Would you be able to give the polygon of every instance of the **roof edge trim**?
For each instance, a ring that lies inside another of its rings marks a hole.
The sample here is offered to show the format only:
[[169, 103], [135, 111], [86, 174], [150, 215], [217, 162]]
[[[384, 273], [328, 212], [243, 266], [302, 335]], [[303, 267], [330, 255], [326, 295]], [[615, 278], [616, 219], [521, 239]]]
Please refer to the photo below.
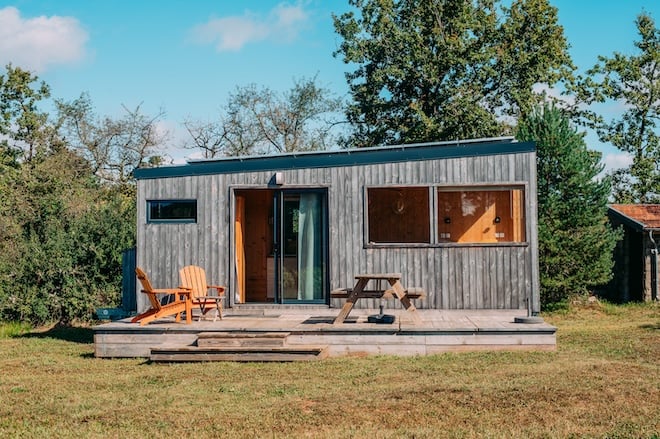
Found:
[[466, 157], [536, 152], [535, 142], [517, 142], [511, 137], [504, 138], [483, 139], [455, 142], [439, 142], [385, 147], [292, 153], [277, 155], [236, 157], [199, 161], [192, 161], [185, 165], [150, 168], [138, 168], [134, 170], [134, 176], [137, 180], [201, 175], [224, 174], [243, 172], [276, 171], [282, 170], [352, 166], [413, 161], [417, 161]]

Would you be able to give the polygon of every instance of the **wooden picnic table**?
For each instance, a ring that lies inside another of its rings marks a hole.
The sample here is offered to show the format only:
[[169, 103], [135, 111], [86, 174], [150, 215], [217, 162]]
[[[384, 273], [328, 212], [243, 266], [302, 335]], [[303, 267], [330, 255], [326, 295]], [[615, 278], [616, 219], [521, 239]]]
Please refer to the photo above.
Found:
[[[356, 283], [352, 289], [342, 289], [336, 290], [331, 293], [331, 297], [346, 297], [346, 301], [339, 314], [335, 319], [333, 324], [343, 324], [359, 298], [392, 298], [395, 296], [400, 300], [406, 310], [411, 313], [413, 320], [418, 323], [421, 323], [421, 319], [416, 311], [416, 307], [411, 303], [410, 298], [423, 297], [424, 293], [420, 288], [412, 288], [408, 289], [404, 288], [400, 282], [401, 278], [401, 273], [377, 273], [373, 274], [361, 274], [355, 275]], [[366, 290], [365, 288], [371, 280], [379, 281], [386, 280], [391, 287], [387, 289]]]

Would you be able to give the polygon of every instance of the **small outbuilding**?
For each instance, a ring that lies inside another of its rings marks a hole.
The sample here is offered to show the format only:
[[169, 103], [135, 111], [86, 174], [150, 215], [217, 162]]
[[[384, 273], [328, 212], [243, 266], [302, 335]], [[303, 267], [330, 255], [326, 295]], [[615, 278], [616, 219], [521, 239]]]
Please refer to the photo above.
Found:
[[[538, 271], [536, 155], [535, 145], [508, 137], [383, 147], [188, 161], [186, 165], [136, 169], [137, 191], [137, 264], [149, 274], [155, 286], [178, 285], [178, 269], [191, 263], [205, 268], [210, 282], [228, 286], [228, 308], [249, 304], [268, 304], [272, 306], [341, 306], [340, 299], [330, 298], [332, 289], [352, 286], [358, 273], [401, 273], [404, 284], [422, 288], [427, 296], [416, 303], [417, 309], [523, 309], [534, 315], [540, 311]], [[379, 308], [376, 298], [358, 302], [359, 307]], [[146, 308], [145, 298], [138, 294], [138, 311]], [[387, 306], [400, 306], [391, 300]]]
[[660, 242], [660, 204], [613, 204], [608, 207], [608, 215], [613, 227], [623, 227], [623, 238], [616, 246], [614, 256], [614, 277], [607, 290], [607, 297], [612, 300], [621, 302], [658, 300], [659, 285], [658, 280], [658, 249]]

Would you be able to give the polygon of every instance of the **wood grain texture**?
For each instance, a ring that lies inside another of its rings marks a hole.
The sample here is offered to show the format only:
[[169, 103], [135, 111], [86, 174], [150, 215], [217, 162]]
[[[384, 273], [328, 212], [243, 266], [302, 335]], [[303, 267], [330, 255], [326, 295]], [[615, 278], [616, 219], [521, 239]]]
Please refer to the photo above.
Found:
[[[510, 309], [525, 308], [527, 299], [531, 299], [533, 312], [541, 311], [539, 297], [535, 153], [521, 153], [338, 167], [284, 170], [285, 188], [326, 187], [328, 197], [328, 238], [327, 297], [332, 289], [352, 287], [356, 273], [402, 272], [402, 285], [414, 285], [424, 289], [428, 295], [416, 303], [418, 309]], [[241, 284], [235, 267], [233, 198], [235, 190], [266, 189], [274, 171], [225, 174], [138, 180], [137, 264], [147, 270], [157, 285], [176, 285], [178, 270], [185, 265], [197, 265], [205, 268], [210, 283], [228, 286], [228, 306], [232, 306], [235, 292]], [[388, 185], [446, 187], [517, 185], [524, 188], [525, 195], [515, 200], [514, 210], [524, 209], [524, 230], [513, 230], [514, 234], [526, 237], [523, 244], [492, 243], [484, 245], [440, 243], [434, 226], [439, 219], [432, 190], [429, 205], [431, 246], [368, 245], [367, 238], [366, 192], [368, 188]], [[198, 222], [193, 224], [147, 224], [146, 219], [146, 201], [154, 199], [183, 199], [198, 199]], [[357, 307], [378, 308], [377, 299], [364, 299]], [[145, 298], [138, 296], [138, 310], [146, 308]], [[332, 306], [341, 306], [339, 299], [332, 299]], [[245, 295], [251, 294], [247, 284]], [[252, 269], [246, 265], [245, 274]]]

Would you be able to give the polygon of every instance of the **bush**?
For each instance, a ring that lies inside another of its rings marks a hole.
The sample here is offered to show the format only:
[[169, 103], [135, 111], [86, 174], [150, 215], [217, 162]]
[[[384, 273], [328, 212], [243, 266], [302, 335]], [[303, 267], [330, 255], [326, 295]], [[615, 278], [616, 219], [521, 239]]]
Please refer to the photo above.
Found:
[[135, 203], [134, 188], [117, 186], [104, 187], [97, 184], [84, 160], [65, 150], [29, 166], [22, 166], [20, 174], [14, 184], [12, 219], [20, 232], [12, 237], [12, 247], [21, 248], [20, 252], [0, 252], [0, 320], [28, 322], [37, 325], [52, 322], [67, 324], [79, 320], [89, 320], [97, 307], [116, 306], [120, 301], [121, 278], [121, 255], [123, 250], [134, 245], [135, 223]]

